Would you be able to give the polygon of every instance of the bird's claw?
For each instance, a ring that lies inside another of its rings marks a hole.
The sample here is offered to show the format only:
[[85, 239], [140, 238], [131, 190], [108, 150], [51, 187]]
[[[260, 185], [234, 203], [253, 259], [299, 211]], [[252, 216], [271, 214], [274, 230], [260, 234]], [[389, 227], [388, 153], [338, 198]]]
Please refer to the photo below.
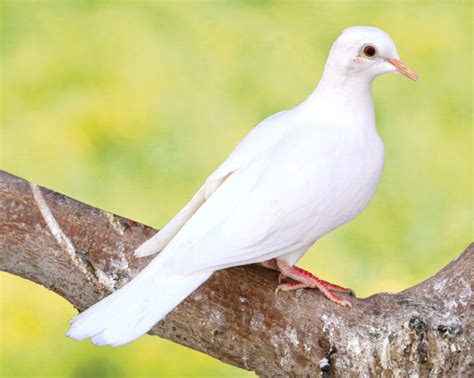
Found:
[[350, 288], [347, 288], [347, 294], [352, 297], [356, 298], [356, 294], [354, 290]]
[[282, 281], [288, 277], [282, 273], [280, 273], [278, 277], [278, 282], [281, 286]]
[[352, 308], [352, 306], [351, 302], [348, 301], [339, 297], [335, 297], [339, 300], [336, 301], [333, 299], [330, 300], [342, 306], [349, 307], [347, 308]]

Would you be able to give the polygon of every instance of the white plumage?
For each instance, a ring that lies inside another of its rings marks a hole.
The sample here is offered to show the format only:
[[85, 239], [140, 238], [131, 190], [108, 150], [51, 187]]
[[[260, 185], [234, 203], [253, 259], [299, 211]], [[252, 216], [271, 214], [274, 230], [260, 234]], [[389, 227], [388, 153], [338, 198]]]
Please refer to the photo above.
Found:
[[[415, 80], [415, 74], [400, 61], [394, 44], [388, 35], [379, 29], [368, 27], [353, 27], [343, 31], [332, 47], [320, 83], [312, 94], [300, 105], [267, 118], [251, 131], [226, 160], [206, 181], [189, 203], [159, 232], [135, 251], [136, 256], [147, 256], [161, 251], [137, 277], [124, 287], [74, 318], [68, 336], [78, 340], [90, 337], [98, 345], [121, 345], [140, 337], [211, 276], [214, 271], [233, 266], [263, 262], [274, 259], [292, 267], [313, 243], [330, 231], [354, 218], [365, 208], [375, 192], [383, 167], [383, 145], [376, 131], [374, 109], [371, 91], [371, 82], [376, 76], [389, 72], [399, 72]], [[375, 47], [376, 55], [372, 56], [367, 46]]]

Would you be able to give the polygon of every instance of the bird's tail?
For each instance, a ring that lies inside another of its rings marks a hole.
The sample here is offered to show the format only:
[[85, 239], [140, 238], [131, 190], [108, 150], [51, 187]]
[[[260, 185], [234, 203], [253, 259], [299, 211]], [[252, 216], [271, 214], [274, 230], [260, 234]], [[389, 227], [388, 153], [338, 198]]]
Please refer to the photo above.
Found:
[[72, 325], [67, 334], [71, 338], [80, 340], [91, 337], [94, 344], [118, 346], [130, 342], [143, 335], [182, 301], [208, 279], [212, 272], [202, 272], [183, 275], [175, 273], [164, 267], [155, 259], [132, 281], [117, 291], [91, 307], [71, 320]]

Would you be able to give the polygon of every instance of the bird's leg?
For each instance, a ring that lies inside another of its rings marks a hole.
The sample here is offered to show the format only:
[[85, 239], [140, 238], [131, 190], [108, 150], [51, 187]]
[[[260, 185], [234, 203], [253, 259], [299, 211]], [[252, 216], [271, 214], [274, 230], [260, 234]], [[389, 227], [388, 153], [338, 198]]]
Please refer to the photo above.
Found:
[[[278, 279], [279, 284], [281, 284], [282, 280], [283, 280], [288, 277], [286, 276], [281, 272], [279, 267], [278, 266], [277, 261], [276, 259], [272, 259], [270, 260], [264, 261], [260, 263], [263, 267], [270, 269], [275, 270], [280, 272]], [[293, 290], [294, 289], [289, 289], [289, 290]], [[288, 290], [284, 290], [287, 291], [289, 291]]]
[[272, 259], [270, 260], [264, 261], [260, 263], [263, 267], [274, 270], [279, 271], [281, 271], [280, 270], [277, 263], [276, 259]]
[[353, 291], [349, 289], [328, 282], [320, 279], [311, 273], [295, 266], [291, 266], [283, 261], [277, 260], [277, 266], [283, 275], [298, 282], [292, 283], [286, 283], [278, 286], [277, 290], [288, 291], [306, 287], [317, 288], [330, 300], [343, 306], [351, 307], [351, 303], [337, 296], [334, 292], [338, 292], [347, 293], [353, 295]]

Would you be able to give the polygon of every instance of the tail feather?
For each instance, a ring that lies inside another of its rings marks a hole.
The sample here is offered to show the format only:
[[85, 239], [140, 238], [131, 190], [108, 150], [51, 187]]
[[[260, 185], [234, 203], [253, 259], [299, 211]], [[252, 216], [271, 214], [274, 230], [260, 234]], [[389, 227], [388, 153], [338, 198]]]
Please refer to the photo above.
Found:
[[127, 316], [116, 317], [114, 321], [106, 328], [91, 339], [96, 345], [107, 345], [118, 346], [129, 342], [143, 335], [150, 329], [170, 311], [174, 308], [186, 297], [192, 292], [205, 280], [209, 277], [209, 274], [205, 274], [203, 279], [201, 274], [184, 277], [176, 277], [180, 281], [173, 284], [180, 285], [181, 293], [186, 292], [185, 297], [179, 296], [172, 290], [164, 295], [163, 291], [155, 296], [160, 298], [159, 303], [151, 297], [148, 301], [144, 301], [134, 307], [127, 309]]
[[[125, 344], [143, 335], [210, 277], [212, 271], [204, 271], [187, 274], [176, 273], [162, 264], [166, 251], [159, 254], [146, 268], [129, 283], [109, 296], [105, 298], [71, 320], [71, 326], [66, 335], [78, 341], [89, 337], [96, 345], [108, 345], [117, 346]], [[225, 176], [205, 183], [186, 206], [159, 232], [140, 246], [135, 252], [135, 256], [146, 256], [162, 251], [212, 193], [220, 186], [227, 176]]]
[[94, 344], [118, 346], [130, 342], [143, 335], [205, 281], [206, 281], [213, 272], [195, 273], [187, 275], [175, 274], [160, 266], [160, 271], [149, 272], [143, 271], [131, 282], [108, 297], [104, 299], [77, 316], [71, 321], [72, 325], [67, 334], [71, 338], [80, 340], [91, 337]]
[[99, 333], [106, 327], [115, 320], [115, 318], [126, 311], [126, 306], [136, 300], [136, 292], [141, 280], [143, 285], [144, 280], [138, 279], [138, 285], [136, 279], [114, 293], [105, 298], [69, 321], [73, 325], [67, 333], [68, 336], [77, 340], [82, 340], [86, 338], [91, 337]]

